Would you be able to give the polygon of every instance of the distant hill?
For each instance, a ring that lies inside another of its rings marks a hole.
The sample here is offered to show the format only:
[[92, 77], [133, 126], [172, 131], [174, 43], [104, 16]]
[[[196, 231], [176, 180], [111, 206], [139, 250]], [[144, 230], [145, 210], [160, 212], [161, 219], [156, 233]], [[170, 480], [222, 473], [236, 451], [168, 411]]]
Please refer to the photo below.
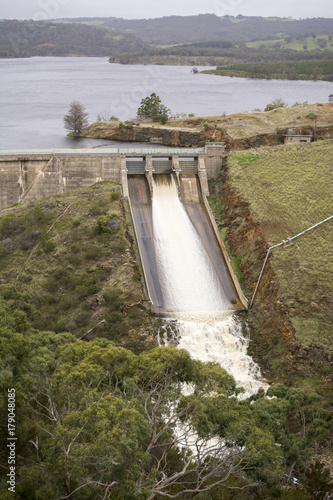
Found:
[[[158, 45], [170, 45], [173, 52], [176, 44], [196, 44], [189, 54], [186, 47], [181, 49], [180, 55], [208, 55], [233, 57], [237, 60], [248, 60], [252, 47], [245, 47], [246, 43], [257, 41], [270, 41], [277, 44], [286, 51], [292, 47], [288, 38], [297, 39], [301, 49], [309, 37], [313, 38], [327, 37], [321, 40], [328, 50], [332, 44], [333, 28], [333, 19], [319, 18], [300, 20], [237, 16], [237, 18], [230, 16], [219, 17], [213, 14], [204, 14], [195, 16], [170, 16], [154, 19], [129, 20], [109, 17], [58, 19], [50, 21], [27, 21], [7, 20], [1, 21], [0, 42], [0, 57], [59, 56], [75, 55], [116, 57], [123, 54], [132, 55], [141, 54], [155, 55], [151, 50], [159, 49]], [[236, 44], [242, 49], [241, 57], [239, 53], [224, 54], [220, 53], [221, 49], [226, 50]], [[270, 42], [268, 42], [267, 48], [271, 49]], [[285, 40], [286, 48], [281, 46]], [[260, 52], [263, 47], [256, 47]], [[209, 45], [196, 45], [204, 43]], [[171, 55], [167, 53], [158, 55]], [[219, 44], [214, 46], [214, 42]]]
[[133, 34], [101, 29], [81, 23], [59, 23], [40, 21], [26, 21], [9, 20], [1, 22], [0, 39], [0, 57], [59, 56], [77, 55], [90, 56], [103, 56], [118, 55], [124, 52], [134, 52], [145, 49], [146, 43]]
[[318, 35], [333, 34], [333, 19], [321, 18], [294, 20], [282, 18], [256, 18], [243, 16], [235, 18], [230, 16], [220, 17], [213, 14], [204, 14], [195, 16], [170, 16], [154, 19], [131, 20], [119, 19], [107, 20], [103, 25], [118, 30], [129, 30], [147, 42], [157, 44], [165, 44], [186, 43], [217, 40], [226, 40], [236, 42], [244, 42], [274, 38], [278, 34], [283, 33], [293, 36], [314, 32]]

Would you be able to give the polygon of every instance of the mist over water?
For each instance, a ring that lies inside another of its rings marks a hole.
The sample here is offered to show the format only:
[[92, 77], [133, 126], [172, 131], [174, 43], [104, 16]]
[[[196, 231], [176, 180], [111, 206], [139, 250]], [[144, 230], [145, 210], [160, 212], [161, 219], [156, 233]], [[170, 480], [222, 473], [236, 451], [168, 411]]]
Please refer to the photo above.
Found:
[[249, 341], [244, 337], [241, 324], [234, 313], [232, 306], [225, 295], [209, 258], [178, 196], [176, 184], [171, 176], [169, 183], [162, 179], [154, 180], [152, 209], [153, 215], [154, 240], [158, 273], [160, 279], [163, 296], [166, 304], [166, 309], [170, 310], [170, 319], [166, 320], [160, 332], [159, 341], [160, 345], [166, 345], [171, 342], [187, 350], [194, 359], [219, 363], [227, 372], [235, 378], [238, 387], [243, 387], [245, 392], [241, 397], [248, 397], [262, 388], [267, 389], [267, 384], [260, 380], [260, 369], [246, 353]]

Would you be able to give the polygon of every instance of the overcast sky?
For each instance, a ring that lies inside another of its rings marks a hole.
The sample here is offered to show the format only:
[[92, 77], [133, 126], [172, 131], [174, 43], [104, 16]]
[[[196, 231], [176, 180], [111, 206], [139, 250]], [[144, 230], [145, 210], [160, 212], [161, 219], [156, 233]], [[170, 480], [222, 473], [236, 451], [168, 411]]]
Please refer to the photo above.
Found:
[[196, 15], [202, 13], [213, 13], [219, 16], [228, 15], [259, 15], [265, 17], [273, 16], [298, 18], [317, 17], [333, 17], [333, 0], [327, 0], [166, 0], [162, 2], [155, 0], [31, 0], [0, 0], [0, 18], [17, 19], [44, 19], [78, 17], [122, 17], [128, 19], [153, 18], [171, 15]]

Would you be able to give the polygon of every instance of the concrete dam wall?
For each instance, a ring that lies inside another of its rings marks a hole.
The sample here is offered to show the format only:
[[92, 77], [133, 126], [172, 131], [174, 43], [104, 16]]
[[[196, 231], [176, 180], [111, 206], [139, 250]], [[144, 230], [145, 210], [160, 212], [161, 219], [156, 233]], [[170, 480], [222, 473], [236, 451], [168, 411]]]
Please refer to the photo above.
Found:
[[0, 209], [4, 208], [26, 201], [36, 201], [65, 191], [82, 189], [90, 186], [99, 181], [110, 181], [122, 184], [123, 188], [123, 194], [127, 196], [126, 175], [128, 166], [134, 162], [141, 163], [146, 170], [150, 169], [154, 162], [167, 161], [171, 164], [175, 170], [179, 169], [179, 162], [187, 158], [200, 164], [200, 169], [205, 170], [208, 178], [214, 177], [221, 170], [224, 153], [224, 145], [220, 143], [212, 143], [203, 148], [174, 148], [152, 149], [116, 148], [73, 150], [33, 151], [0, 151]]
[[115, 156], [105, 157], [73, 156], [63, 157], [39, 155], [24, 157], [0, 157], [0, 209], [26, 201], [36, 201], [66, 191], [82, 189], [90, 186], [97, 182], [104, 180], [120, 183], [120, 170], [121, 159]]

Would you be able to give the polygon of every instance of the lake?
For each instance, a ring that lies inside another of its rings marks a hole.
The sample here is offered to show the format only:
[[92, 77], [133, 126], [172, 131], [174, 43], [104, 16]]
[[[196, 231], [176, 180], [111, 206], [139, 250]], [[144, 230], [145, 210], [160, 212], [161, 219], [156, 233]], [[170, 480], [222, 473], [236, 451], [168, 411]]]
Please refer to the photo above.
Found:
[[107, 58], [63, 57], [35, 57], [24, 59], [0, 59], [0, 149], [60, 148], [91, 147], [107, 144], [117, 144], [111, 141], [68, 138], [63, 125], [63, 116], [67, 113], [70, 103], [74, 100], [80, 101], [86, 108], [89, 113], [90, 122], [96, 121], [98, 115], [116, 116], [121, 120], [126, 120], [134, 117], [142, 99], [154, 92], [158, 94], [163, 102], [173, 113], [195, 113], [196, 116], [219, 115], [265, 108], [266, 104], [280, 97], [289, 105], [299, 102], [327, 102], [329, 94], [333, 93], [333, 84], [329, 82], [267, 80], [243, 79], [191, 73], [191, 66], [150, 66], [109, 64]]

